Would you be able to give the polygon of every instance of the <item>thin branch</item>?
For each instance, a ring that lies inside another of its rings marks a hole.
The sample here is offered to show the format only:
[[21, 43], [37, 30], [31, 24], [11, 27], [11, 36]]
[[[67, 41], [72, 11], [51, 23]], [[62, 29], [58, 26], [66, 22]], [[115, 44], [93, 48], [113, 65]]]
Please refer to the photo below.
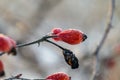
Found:
[[3, 52], [1, 52], [0, 55], [1, 56], [5, 53]]
[[109, 32], [110, 32], [110, 30], [112, 27], [112, 23], [113, 17], [115, 6], [115, 0], [111, 0], [110, 10], [108, 18], [107, 28], [102, 39], [94, 53], [96, 56], [98, 54], [104, 43], [107, 37]]
[[46, 39], [45, 41], [50, 43], [58, 47], [63, 50], [64, 50], [66, 49], [61, 46], [51, 41]]
[[103, 45], [108, 35], [108, 34], [110, 31], [112, 27], [112, 22], [115, 8], [115, 0], [111, 0], [110, 3], [111, 1], [110, 8], [109, 12], [110, 10], [109, 14], [108, 19], [107, 27], [104, 34], [102, 39], [95, 51], [94, 53], [96, 62], [95, 67], [95, 68], [92, 80], [103, 80], [103, 78], [101, 72], [100, 73], [101, 67], [101, 63], [98, 57], [99, 52]]
[[42, 42], [49, 38], [53, 38], [58, 36], [49, 36], [47, 35], [45, 36], [40, 39], [27, 43], [17, 45], [18, 48], [22, 47], [27, 46], [38, 43], [39, 46], [40, 42]]
[[[37, 43], [39, 47], [40, 43], [41, 42], [42, 42], [46, 40], [46, 39], [53, 38], [57, 37], [58, 36], [53, 36], [45, 35], [47, 36], [43, 36], [43, 37], [39, 39], [28, 43], [18, 44], [16, 48], [19, 48], [32, 45]], [[0, 56], [4, 55], [5, 52], [0, 52]]]
[[34, 79], [22, 78], [22, 76], [21, 78], [22, 74], [18, 74], [18, 75], [10, 77], [10, 78], [4, 80], [17, 80], [15, 79], [24, 80], [47, 80], [45, 79]]

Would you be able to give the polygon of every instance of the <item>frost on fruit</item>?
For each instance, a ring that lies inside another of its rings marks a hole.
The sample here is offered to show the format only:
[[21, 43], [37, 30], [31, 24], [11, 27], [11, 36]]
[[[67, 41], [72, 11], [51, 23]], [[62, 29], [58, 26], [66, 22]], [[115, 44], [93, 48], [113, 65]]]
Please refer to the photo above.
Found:
[[[68, 30], [64, 30], [64, 31], [60, 30], [60, 31], [58, 31], [57, 30], [54, 33], [56, 33], [56, 34], [54, 34], [54, 35], [59, 36], [57, 37], [57, 40], [53, 38], [55, 41], [62, 41], [66, 43], [73, 45], [78, 44], [84, 41], [87, 39], [87, 36], [84, 33], [76, 29], [68, 29]], [[52, 34], [53, 35], [53, 34]]]

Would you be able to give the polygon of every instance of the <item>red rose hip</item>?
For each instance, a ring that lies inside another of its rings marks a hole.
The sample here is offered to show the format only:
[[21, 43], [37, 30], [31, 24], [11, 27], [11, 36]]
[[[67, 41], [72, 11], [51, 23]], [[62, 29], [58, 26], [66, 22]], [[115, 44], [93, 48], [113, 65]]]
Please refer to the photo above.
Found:
[[57, 72], [59, 73], [55, 73], [51, 75], [50, 75], [45, 79], [47, 80], [71, 80], [69, 76], [65, 73], [61, 72]]
[[[62, 29], [60, 28], [53, 28], [52, 31], [52, 35], [58, 36], [56, 35], [61, 32], [62, 32]], [[54, 41], [58, 41], [62, 40], [58, 37], [52, 39], [56, 40]]]
[[57, 34], [60, 39], [61, 37], [61, 41], [65, 42], [72, 45], [78, 44], [86, 40], [84, 39], [87, 39], [87, 36], [82, 32], [76, 29], [69, 29], [64, 31], [63, 31], [58, 34]]
[[53, 28], [52, 30], [52, 34], [57, 34], [63, 31], [62, 30], [61, 28]]
[[0, 52], [5, 53], [11, 54], [10, 53], [16, 54], [16, 42], [12, 39], [6, 36], [7, 35], [0, 34]]
[[9, 52], [11, 48], [12, 45], [10, 40], [9, 39], [9, 38], [2, 34], [0, 34], [0, 52]]

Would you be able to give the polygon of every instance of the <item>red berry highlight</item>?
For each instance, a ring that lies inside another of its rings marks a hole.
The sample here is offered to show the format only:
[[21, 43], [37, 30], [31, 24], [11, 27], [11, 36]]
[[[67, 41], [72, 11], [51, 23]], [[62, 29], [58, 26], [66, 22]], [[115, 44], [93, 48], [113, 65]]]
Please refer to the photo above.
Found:
[[0, 59], [0, 77], [3, 77], [5, 75], [4, 68], [2, 61]]
[[52, 30], [52, 34], [57, 34], [63, 31], [62, 30], [61, 28], [53, 28]]
[[[58, 36], [56, 35], [61, 32], [62, 32], [62, 29], [60, 28], [53, 28], [52, 31], [52, 35]], [[55, 38], [52, 38], [56, 41], [60, 41], [62, 39], [58, 37]]]
[[47, 80], [71, 80], [71, 79], [67, 74], [62, 72], [57, 72], [59, 73], [55, 73], [51, 75], [50, 75], [45, 79]]
[[119, 44], [117, 45], [116, 45], [114, 49], [115, 50], [115, 54], [116, 52], [119, 56], [120, 54], [120, 44]]
[[8, 53], [8, 54], [12, 53], [14, 47], [14, 50], [17, 50], [15, 49], [16, 47], [16, 42], [12, 39], [2, 34], [0, 34], [0, 52]]
[[112, 58], [106, 60], [106, 64], [107, 68], [111, 69], [112, 68], [116, 65], [116, 63], [114, 59]]

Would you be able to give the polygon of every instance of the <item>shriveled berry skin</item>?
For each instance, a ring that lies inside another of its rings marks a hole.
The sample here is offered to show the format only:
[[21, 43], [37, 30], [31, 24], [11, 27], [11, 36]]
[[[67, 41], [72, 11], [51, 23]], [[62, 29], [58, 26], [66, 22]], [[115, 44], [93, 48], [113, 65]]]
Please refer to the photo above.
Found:
[[0, 52], [7, 53], [9, 54], [12, 53], [16, 54], [16, 42], [14, 40], [7, 36], [2, 34], [0, 34]]
[[5, 75], [4, 68], [2, 61], [0, 59], [0, 77], [4, 76]]
[[50, 75], [45, 79], [47, 80], [71, 80], [69, 76], [65, 73], [61, 72], [57, 72], [59, 73], [55, 73], [51, 75]]
[[82, 34], [84, 33], [80, 31], [75, 29], [69, 29], [64, 31], [63, 31], [58, 34], [58, 37], [61, 38], [61, 41], [65, 42], [72, 45], [78, 44], [84, 41], [85, 40], [84, 37], [85, 34]]
[[79, 62], [76, 56], [75, 57], [75, 53], [74, 55], [73, 52], [67, 49], [64, 49], [63, 52], [64, 58], [67, 64], [71, 66], [72, 69], [75, 69], [79, 67]]
[[[62, 32], [62, 29], [60, 28], [53, 28], [52, 31], [52, 35], [58, 36], [56, 35], [61, 32]], [[52, 38], [56, 41], [60, 41], [62, 39], [58, 37], [55, 38]]]

